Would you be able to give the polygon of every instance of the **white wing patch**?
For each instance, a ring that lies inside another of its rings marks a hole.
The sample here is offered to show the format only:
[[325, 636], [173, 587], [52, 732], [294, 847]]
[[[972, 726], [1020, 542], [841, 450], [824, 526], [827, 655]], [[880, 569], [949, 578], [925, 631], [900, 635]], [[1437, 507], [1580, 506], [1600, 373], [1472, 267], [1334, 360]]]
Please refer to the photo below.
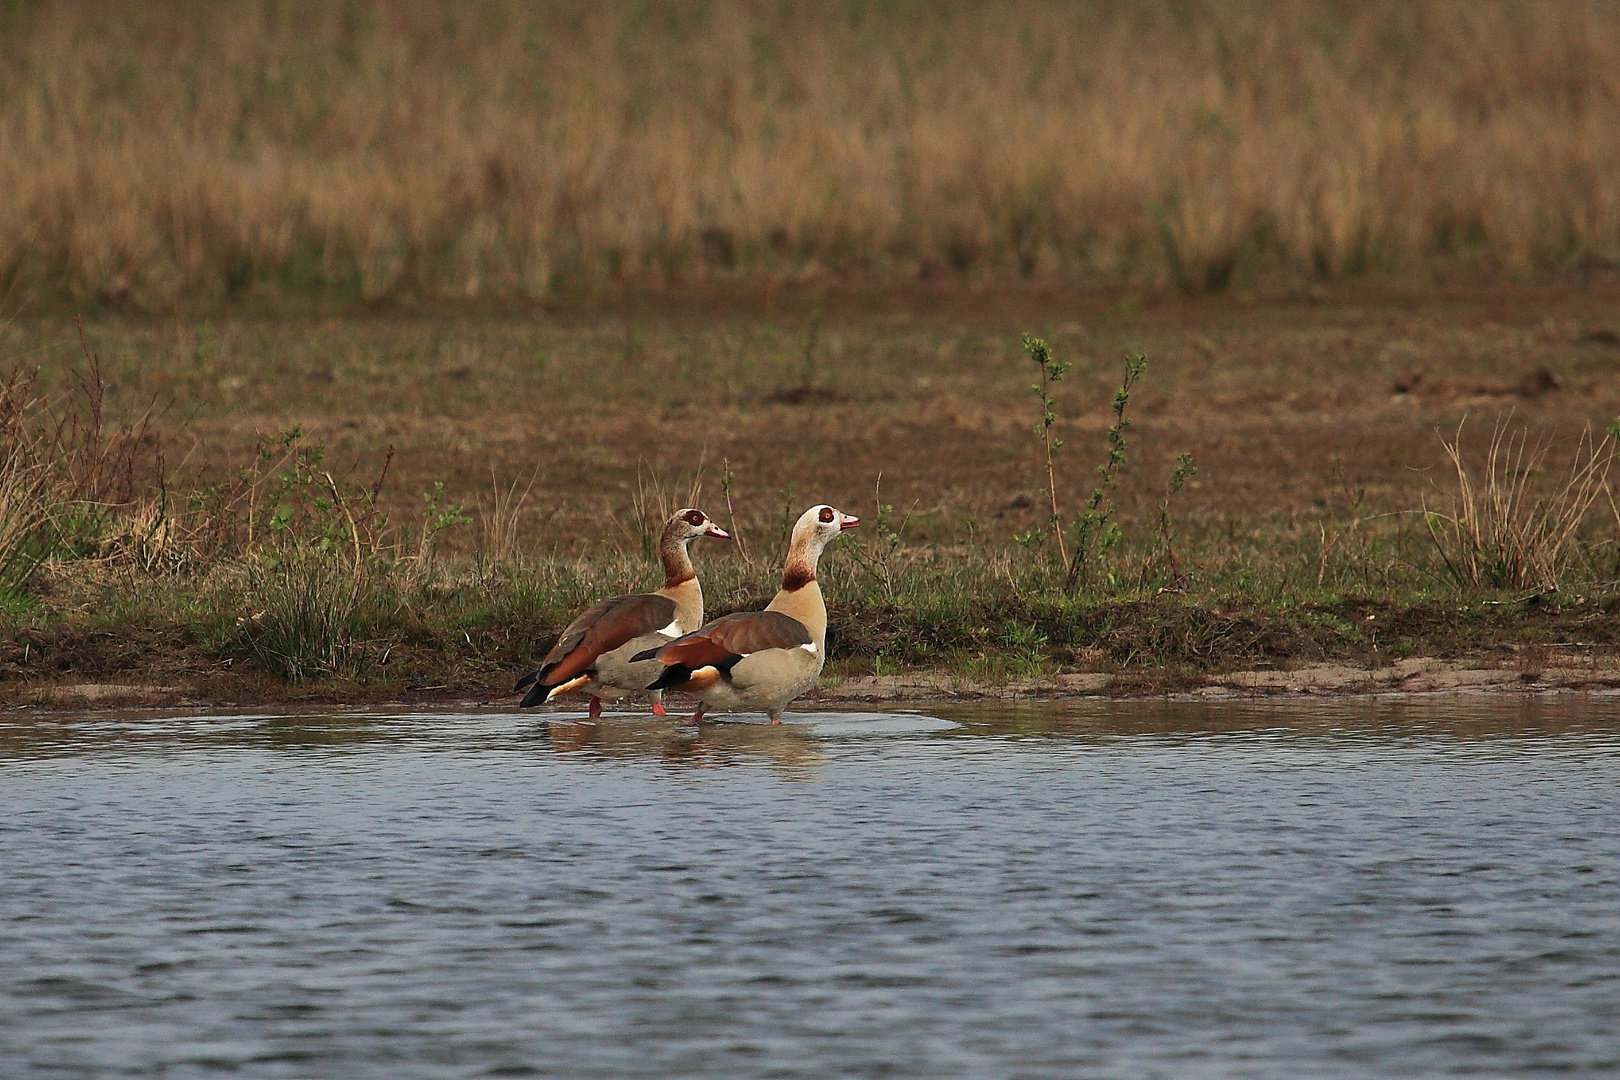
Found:
[[681, 631], [677, 620], [672, 622], [665, 627], [657, 631], [659, 635], [674, 638], [681, 636]]
[[[817, 652], [817, 646], [813, 643], [806, 643], [797, 647], [815, 655]], [[753, 653], [738, 653], [739, 658], [745, 659], [753, 655]]]

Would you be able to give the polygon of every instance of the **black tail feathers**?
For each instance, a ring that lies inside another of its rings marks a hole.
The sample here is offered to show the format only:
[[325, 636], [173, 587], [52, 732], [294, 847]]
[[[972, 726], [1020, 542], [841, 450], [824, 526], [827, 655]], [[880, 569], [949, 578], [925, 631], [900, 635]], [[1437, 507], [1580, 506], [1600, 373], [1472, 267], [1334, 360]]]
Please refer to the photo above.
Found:
[[666, 667], [656, 680], [647, 686], [646, 690], [664, 690], [685, 683], [690, 677], [694, 669], [677, 664]]
[[533, 687], [520, 704], [520, 707], [529, 707], [545, 700], [545, 696], [552, 688], [552, 684], [547, 683], [548, 677], [556, 665], [548, 664], [520, 679], [514, 687], [512, 692], [516, 692]]
[[528, 708], [545, 702], [547, 697], [554, 687], [535, 680], [528, 692], [519, 704], [519, 708]]

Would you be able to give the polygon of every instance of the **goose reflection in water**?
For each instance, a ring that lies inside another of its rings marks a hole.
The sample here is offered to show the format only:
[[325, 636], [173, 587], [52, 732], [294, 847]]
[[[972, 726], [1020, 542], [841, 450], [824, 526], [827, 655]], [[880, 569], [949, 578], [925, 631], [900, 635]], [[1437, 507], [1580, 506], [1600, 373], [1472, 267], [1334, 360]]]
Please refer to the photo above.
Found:
[[766, 763], [786, 771], [788, 777], [808, 780], [824, 761], [823, 740], [813, 727], [804, 724], [728, 723], [676, 730], [665, 724], [649, 724], [645, 717], [606, 717], [596, 720], [553, 716], [545, 726], [550, 748], [558, 754], [605, 760], [648, 759], [675, 766], [713, 768], [743, 763]]

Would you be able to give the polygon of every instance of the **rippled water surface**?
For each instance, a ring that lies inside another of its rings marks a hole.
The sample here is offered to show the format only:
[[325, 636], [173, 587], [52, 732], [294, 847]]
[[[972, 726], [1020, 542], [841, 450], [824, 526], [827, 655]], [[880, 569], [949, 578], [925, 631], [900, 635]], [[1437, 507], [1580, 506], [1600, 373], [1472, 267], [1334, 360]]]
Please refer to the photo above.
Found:
[[579, 721], [499, 712], [392, 716], [0, 716], [0, 1077], [108, 1076], [397, 1077], [484, 1076], [767, 1077], [1378, 1076], [1620, 1073], [1620, 702], [1473, 701], [1210, 706], [1106, 703], [876, 715], [802, 714], [780, 728], [732, 723], [689, 734], [645, 716]]

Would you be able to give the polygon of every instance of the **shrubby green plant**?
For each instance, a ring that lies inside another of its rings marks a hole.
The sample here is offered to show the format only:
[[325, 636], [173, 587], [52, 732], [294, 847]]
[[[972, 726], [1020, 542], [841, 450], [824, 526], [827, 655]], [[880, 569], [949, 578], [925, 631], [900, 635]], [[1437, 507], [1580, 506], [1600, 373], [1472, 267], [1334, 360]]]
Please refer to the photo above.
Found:
[[431, 490], [423, 494], [423, 520], [416, 557], [418, 564], [425, 564], [431, 557], [435, 543], [442, 533], [467, 524], [470, 519], [466, 516], [463, 505], [446, 500], [443, 481], [436, 481]]
[[1184, 452], [1177, 456], [1173, 463], [1164, 494], [1157, 504], [1157, 527], [1153, 548], [1143, 563], [1139, 581], [1139, 588], [1146, 588], [1151, 577], [1162, 570], [1172, 581], [1180, 576], [1180, 565], [1175, 549], [1176, 534], [1170, 511], [1171, 500], [1183, 489], [1187, 481], [1198, 475], [1198, 469], [1190, 453]]
[[[1021, 336], [1023, 347], [1040, 372], [1040, 382], [1030, 386], [1040, 406], [1034, 433], [1041, 440], [1046, 483], [1043, 493], [1050, 511], [1046, 527], [1013, 536], [1014, 541], [1026, 547], [1038, 546], [1050, 538], [1055, 545], [1058, 563], [1069, 586], [1096, 581], [1105, 560], [1124, 539], [1112, 493], [1117, 486], [1120, 472], [1128, 463], [1128, 445], [1125, 433], [1133, 421], [1126, 415], [1132, 390], [1147, 368], [1147, 359], [1141, 354], [1125, 359], [1123, 378], [1111, 402], [1112, 421], [1107, 432], [1106, 458], [1097, 468], [1098, 479], [1078, 515], [1065, 526], [1060, 509], [1055, 459], [1064, 442], [1052, 430], [1058, 419], [1057, 402], [1051, 388], [1071, 370], [1071, 364], [1054, 359], [1048, 343], [1027, 333]], [[1161, 503], [1160, 538], [1166, 542], [1166, 551], [1174, 555], [1169, 543], [1168, 499], [1197, 471], [1189, 454], [1178, 457], [1165, 501]]]
[[1054, 458], [1064, 442], [1053, 435], [1052, 428], [1057, 421], [1056, 402], [1050, 389], [1071, 370], [1071, 364], [1054, 360], [1048, 343], [1025, 332], [1020, 339], [1030, 359], [1036, 364], [1040, 374], [1040, 382], [1030, 386], [1040, 405], [1039, 419], [1033, 430], [1042, 442], [1047, 485], [1042, 494], [1047, 497], [1050, 508], [1047, 529], [1040, 532], [1032, 530], [1014, 538], [1028, 547], [1050, 535], [1057, 547], [1058, 559], [1066, 575], [1070, 573], [1072, 565], [1066, 548], [1058, 500]]
[[1070, 585], [1097, 574], [1100, 561], [1118, 546], [1122, 538], [1121, 527], [1115, 519], [1117, 507], [1110, 493], [1117, 486], [1119, 472], [1127, 463], [1127, 443], [1124, 432], [1133, 422], [1126, 416], [1131, 390], [1148, 366], [1144, 355], [1126, 359], [1123, 381], [1116, 392], [1111, 405], [1113, 420], [1107, 432], [1107, 458], [1097, 469], [1099, 479], [1088, 498], [1082, 511], [1071, 526], [1074, 537], [1074, 556], [1066, 568]]

